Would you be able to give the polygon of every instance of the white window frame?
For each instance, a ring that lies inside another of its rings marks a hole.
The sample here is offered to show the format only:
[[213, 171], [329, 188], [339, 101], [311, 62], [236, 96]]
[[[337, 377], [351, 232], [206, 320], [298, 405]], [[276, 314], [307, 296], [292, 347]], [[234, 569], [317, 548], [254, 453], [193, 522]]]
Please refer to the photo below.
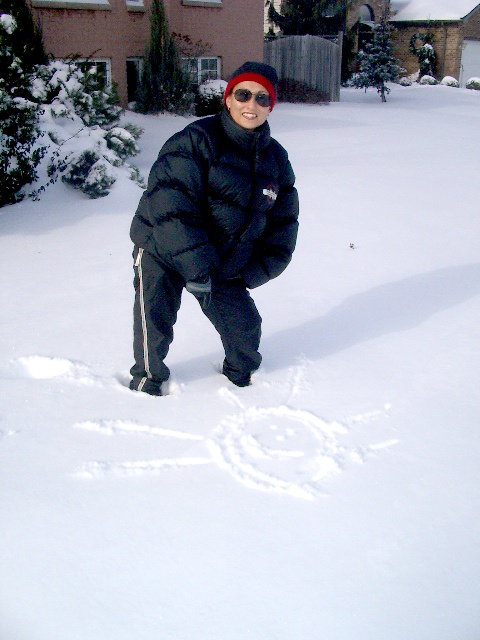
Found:
[[126, 6], [128, 11], [139, 11], [143, 12], [147, 9], [145, 9], [144, 0], [125, 0]]
[[105, 72], [104, 76], [105, 80], [105, 88], [109, 89], [112, 85], [111, 62], [110, 58], [80, 58], [76, 61], [79, 63], [88, 63], [92, 65], [96, 65], [98, 63], [105, 64]]
[[90, 10], [112, 10], [112, 6], [110, 5], [109, 0], [31, 0], [32, 7], [39, 8], [71, 9]]
[[223, 0], [182, 0], [182, 5], [187, 6], [207, 7], [220, 8], [222, 7]]
[[[192, 79], [195, 84], [200, 85], [208, 79], [217, 79], [221, 78], [221, 61], [220, 57], [214, 56], [201, 56], [197, 57], [182, 57], [182, 61], [184, 70], [192, 74]], [[215, 77], [210, 77], [208, 72], [204, 78], [203, 73], [210, 71], [206, 69], [202, 69], [202, 61], [211, 61], [214, 60], [216, 64]], [[188, 67], [194, 67], [196, 64], [196, 71], [194, 68], [190, 69]]]

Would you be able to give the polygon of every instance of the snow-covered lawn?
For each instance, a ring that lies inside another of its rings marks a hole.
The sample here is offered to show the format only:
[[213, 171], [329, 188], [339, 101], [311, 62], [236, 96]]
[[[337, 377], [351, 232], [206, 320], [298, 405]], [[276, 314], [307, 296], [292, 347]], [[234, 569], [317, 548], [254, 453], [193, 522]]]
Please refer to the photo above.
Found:
[[[218, 337], [191, 296], [185, 294], [168, 363], [172, 371], [171, 395], [159, 399], [131, 392], [125, 386], [131, 364], [132, 270], [129, 225], [141, 192], [133, 182], [120, 178], [107, 198], [92, 200], [58, 182], [37, 202], [28, 201], [0, 210], [1, 288], [0, 357], [0, 638], [4, 640], [476, 640], [480, 637], [480, 470], [480, 259], [480, 92], [444, 87], [393, 87], [385, 105], [374, 91], [344, 90], [340, 103], [323, 106], [277, 105], [270, 118], [273, 133], [289, 151], [301, 199], [301, 231], [293, 262], [282, 277], [252, 293], [264, 319], [263, 364], [251, 388], [237, 389], [215, 371], [223, 355]], [[125, 120], [145, 127], [136, 162], [145, 176], [163, 142], [188, 121], [172, 116], [148, 117], [127, 113]]]

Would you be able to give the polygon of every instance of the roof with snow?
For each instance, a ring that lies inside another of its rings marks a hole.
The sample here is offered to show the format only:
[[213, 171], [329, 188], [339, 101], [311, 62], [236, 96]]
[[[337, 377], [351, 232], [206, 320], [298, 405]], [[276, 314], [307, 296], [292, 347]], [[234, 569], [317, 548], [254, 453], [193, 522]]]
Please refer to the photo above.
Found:
[[480, 5], [479, 0], [391, 0], [391, 11], [397, 11], [396, 15], [392, 16], [392, 21], [413, 21], [436, 20], [459, 20], [465, 17]]

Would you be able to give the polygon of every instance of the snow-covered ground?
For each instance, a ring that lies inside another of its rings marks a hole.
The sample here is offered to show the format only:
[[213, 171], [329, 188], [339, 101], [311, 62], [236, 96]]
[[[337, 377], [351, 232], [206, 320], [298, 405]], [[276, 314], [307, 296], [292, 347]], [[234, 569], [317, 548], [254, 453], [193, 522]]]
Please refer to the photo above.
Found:
[[[126, 389], [131, 361], [132, 272], [129, 227], [141, 190], [122, 177], [107, 198], [92, 200], [58, 182], [37, 202], [28, 201], [0, 210], [1, 287], [0, 354], [0, 638], [4, 640], [477, 640], [480, 636], [479, 453], [480, 399], [480, 234], [479, 211], [480, 92], [444, 87], [394, 87], [385, 105], [374, 91], [342, 90], [342, 102], [325, 106], [277, 105], [270, 118], [273, 133], [289, 151], [301, 198], [301, 229], [295, 258], [283, 276], [253, 293], [264, 320], [263, 364], [251, 388], [237, 389], [215, 370], [223, 358], [219, 339], [191, 296], [185, 294], [168, 363], [172, 371], [171, 396], [155, 398]], [[147, 117], [129, 113], [124, 118], [145, 128], [137, 163], [145, 176], [164, 140], [188, 121], [172, 116]]]

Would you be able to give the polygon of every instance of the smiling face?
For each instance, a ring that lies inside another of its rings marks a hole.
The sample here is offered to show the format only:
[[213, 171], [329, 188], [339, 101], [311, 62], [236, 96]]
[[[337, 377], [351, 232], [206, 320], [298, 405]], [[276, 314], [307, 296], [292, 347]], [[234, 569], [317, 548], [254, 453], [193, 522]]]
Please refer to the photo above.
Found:
[[234, 98], [234, 92], [238, 89], [246, 89], [255, 94], [260, 93], [268, 95], [268, 93], [262, 85], [253, 81], [243, 81], [236, 85], [226, 99], [226, 105], [233, 120], [243, 128], [249, 130], [255, 129], [263, 124], [266, 120], [270, 112], [270, 107], [263, 107], [258, 104], [253, 95], [248, 102], [240, 102]]

